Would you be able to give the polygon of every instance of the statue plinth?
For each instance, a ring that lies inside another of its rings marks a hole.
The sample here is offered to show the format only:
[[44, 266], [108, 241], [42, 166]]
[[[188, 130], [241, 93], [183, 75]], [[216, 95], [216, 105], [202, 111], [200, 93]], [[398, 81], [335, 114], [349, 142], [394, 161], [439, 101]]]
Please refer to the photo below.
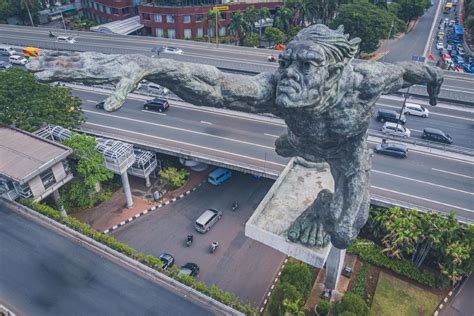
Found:
[[320, 268], [324, 265], [331, 249], [331, 244], [323, 248], [309, 247], [302, 244], [289, 241], [287, 237], [287, 232], [292, 223], [303, 213], [305, 209], [311, 205], [321, 190], [326, 188], [333, 192], [334, 182], [328, 164], [315, 164], [315, 168], [310, 168], [304, 167], [296, 163], [294, 158], [292, 159], [280, 175], [246, 224], [245, 235], [282, 252], [290, 256], [314, 266]]

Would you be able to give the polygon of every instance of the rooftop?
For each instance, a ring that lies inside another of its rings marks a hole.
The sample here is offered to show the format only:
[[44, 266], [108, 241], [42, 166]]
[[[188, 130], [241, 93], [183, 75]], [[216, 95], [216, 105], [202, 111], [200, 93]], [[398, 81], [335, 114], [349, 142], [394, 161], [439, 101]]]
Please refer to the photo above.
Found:
[[139, 16], [135, 16], [124, 20], [119, 20], [103, 24], [90, 28], [90, 30], [102, 33], [113, 34], [127, 35], [132, 33], [144, 27], [140, 22]]
[[0, 125], [0, 175], [7, 177], [12, 180], [23, 183], [29, 180], [46, 169], [49, 168], [57, 162], [64, 159], [72, 153], [72, 150], [67, 147], [39, 137], [30, 133], [21, 130]]

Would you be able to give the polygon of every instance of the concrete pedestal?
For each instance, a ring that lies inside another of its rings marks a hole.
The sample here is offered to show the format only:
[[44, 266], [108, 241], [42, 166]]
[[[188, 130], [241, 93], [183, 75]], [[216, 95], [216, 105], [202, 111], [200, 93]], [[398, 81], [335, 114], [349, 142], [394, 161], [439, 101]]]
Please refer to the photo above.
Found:
[[127, 172], [125, 172], [121, 174], [123, 189], [126, 199], [126, 207], [129, 208], [133, 207], [133, 201], [131, 193], [131, 191], [129, 183], [128, 176]]
[[325, 285], [326, 289], [335, 290], [341, 274], [343, 267], [346, 249], [342, 250], [332, 247], [330, 251], [326, 262]]

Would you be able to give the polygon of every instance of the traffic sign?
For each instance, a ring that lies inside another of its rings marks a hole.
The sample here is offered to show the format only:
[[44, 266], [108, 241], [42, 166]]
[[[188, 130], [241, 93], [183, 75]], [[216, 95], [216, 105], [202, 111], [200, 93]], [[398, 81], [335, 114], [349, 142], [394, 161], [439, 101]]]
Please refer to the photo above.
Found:
[[425, 57], [424, 56], [412, 55], [412, 60], [416, 61], [423, 62], [425, 61]]
[[213, 9], [213, 11], [227, 11], [229, 10], [229, 6], [214, 6]]

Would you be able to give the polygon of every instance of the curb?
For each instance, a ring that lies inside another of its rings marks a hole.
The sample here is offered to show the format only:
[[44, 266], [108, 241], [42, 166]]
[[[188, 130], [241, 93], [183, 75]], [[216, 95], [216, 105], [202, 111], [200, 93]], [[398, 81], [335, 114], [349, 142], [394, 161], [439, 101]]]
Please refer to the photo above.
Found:
[[218, 310], [225, 315], [244, 315], [244, 314], [192, 288], [187, 286], [172, 278], [145, 265], [140, 262], [129, 257], [99, 242], [76, 231], [71, 228], [29, 208], [17, 202], [11, 201], [0, 197], [0, 205], [3, 203], [12, 205], [16, 212], [38, 223], [43, 226], [51, 226], [54, 228], [48, 228], [58, 234], [65, 234], [67, 238], [76, 242], [84, 247], [88, 248], [100, 255], [105, 255], [110, 261], [118, 261], [125, 265], [127, 269], [143, 277], [151, 279], [159, 285], [170, 288], [175, 293], [198, 301], [204, 306], [211, 308], [215, 311]]
[[443, 298], [443, 299], [439, 304], [437, 308], [433, 314], [433, 316], [438, 316], [440, 312], [443, 308], [448, 302], [455, 293], [459, 292], [462, 287], [464, 283], [469, 277], [469, 275], [462, 280], [462, 281], [457, 283], [449, 292], [447, 296]]
[[271, 296], [271, 294], [275, 287], [281, 275], [282, 271], [287, 263], [289, 257], [287, 256], [283, 262], [283, 263], [280, 268], [277, 275], [274, 280], [270, 288], [266, 294], [265, 297], [264, 301], [259, 310], [260, 313], [264, 313], [263, 312]]
[[111, 227], [103, 232], [104, 234], [108, 234], [113, 231], [116, 230], [121, 227], [146, 214], [162, 207], [170, 204], [176, 201], [181, 199], [190, 194], [199, 188], [202, 184], [206, 182], [207, 181], [203, 181], [196, 186], [175, 198], [171, 199], [152, 207], [145, 210], [125, 220], [118, 224]]

